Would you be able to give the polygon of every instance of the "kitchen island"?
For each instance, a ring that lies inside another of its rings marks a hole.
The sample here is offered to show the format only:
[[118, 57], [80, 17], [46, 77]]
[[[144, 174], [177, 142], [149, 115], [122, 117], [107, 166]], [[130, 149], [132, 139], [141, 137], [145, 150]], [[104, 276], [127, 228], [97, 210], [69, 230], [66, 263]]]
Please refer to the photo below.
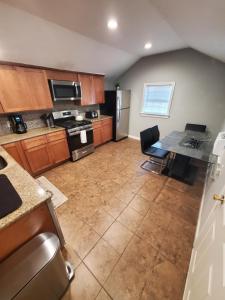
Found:
[[[7, 152], [0, 145], [0, 154], [7, 163], [6, 167], [0, 170], [0, 174], [5, 174], [19, 195], [22, 201], [22, 205], [17, 209], [6, 216], [0, 219], [0, 261], [2, 260], [31, 238], [36, 235], [42, 232], [52, 232], [58, 235], [62, 246], [64, 242], [63, 236], [60, 228], [52, 205], [50, 193], [44, 191], [37, 183]], [[0, 186], [0, 202], [2, 196]]]

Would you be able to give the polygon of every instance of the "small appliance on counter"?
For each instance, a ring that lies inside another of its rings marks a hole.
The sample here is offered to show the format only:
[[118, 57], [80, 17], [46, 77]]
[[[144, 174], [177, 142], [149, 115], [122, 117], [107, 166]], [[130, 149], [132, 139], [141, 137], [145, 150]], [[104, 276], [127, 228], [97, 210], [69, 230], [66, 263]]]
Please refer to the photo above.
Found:
[[97, 118], [98, 118], [98, 113], [95, 109], [94, 111], [88, 111], [85, 113], [85, 117], [90, 119]]
[[46, 126], [50, 128], [54, 128], [55, 126], [53, 117], [52, 113], [48, 113], [41, 115], [41, 116], [40, 118], [45, 122]]
[[75, 117], [76, 121], [83, 121], [84, 119], [85, 118], [81, 115], [78, 115]]
[[10, 117], [9, 115], [9, 120], [11, 124], [11, 127], [14, 133], [20, 134], [28, 132], [27, 131], [27, 126], [25, 122], [23, 120], [22, 115], [11, 115]]

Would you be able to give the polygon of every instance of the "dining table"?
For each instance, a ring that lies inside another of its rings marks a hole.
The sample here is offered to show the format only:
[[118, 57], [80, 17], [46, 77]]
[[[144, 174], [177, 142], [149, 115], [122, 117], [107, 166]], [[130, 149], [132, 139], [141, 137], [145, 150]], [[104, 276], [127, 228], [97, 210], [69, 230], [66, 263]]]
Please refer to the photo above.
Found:
[[173, 131], [168, 135], [158, 141], [151, 146], [153, 147], [169, 151], [170, 153], [169, 159], [166, 167], [163, 173], [168, 176], [172, 177], [190, 184], [193, 184], [196, 178], [198, 168], [193, 163], [194, 160], [198, 160], [204, 163], [209, 164], [215, 163], [215, 157], [212, 153], [214, 139], [209, 131], [202, 132], [187, 130], [183, 131]]

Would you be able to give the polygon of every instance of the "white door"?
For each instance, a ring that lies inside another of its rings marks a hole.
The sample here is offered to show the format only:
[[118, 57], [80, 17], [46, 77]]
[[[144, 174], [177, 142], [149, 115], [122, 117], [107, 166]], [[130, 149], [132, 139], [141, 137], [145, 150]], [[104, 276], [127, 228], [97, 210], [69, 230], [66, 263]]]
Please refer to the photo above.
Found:
[[[225, 203], [222, 204], [218, 201], [213, 200], [213, 194], [225, 195], [225, 167], [223, 167], [221, 172], [213, 182], [208, 181], [208, 187], [206, 187], [206, 192], [202, 204], [198, 227], [190, 264], [186, 285], [183, 299], [186, 300], [225, 300]], [[225, 162], [225, 155], [223, 160]]]

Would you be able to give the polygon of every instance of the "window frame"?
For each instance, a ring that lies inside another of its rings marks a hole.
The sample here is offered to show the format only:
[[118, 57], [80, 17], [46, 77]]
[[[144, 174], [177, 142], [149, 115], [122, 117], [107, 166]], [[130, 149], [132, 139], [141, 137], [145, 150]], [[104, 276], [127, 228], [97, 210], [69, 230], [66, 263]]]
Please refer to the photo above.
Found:
[[[141, 110], [140, 114], [144, 116], [156, 117], [163, 118], [169, 118], [170, 116], [170, 114], [172, 103], [174, 92], [175, 86], [175, 82], [153, 82], [149, 83], [144, 83], [143, 94], [141, 106]], [[144, 112], [144, 104], [145, 98], [144, 100], [145, 92], [145, 88], [148, 86], [164, 86], [166, 85], [170, 85], [172, 86], [172, 90], [168, 104], [168, 107], [167, 114], [156, 114], [152, 113]]]

